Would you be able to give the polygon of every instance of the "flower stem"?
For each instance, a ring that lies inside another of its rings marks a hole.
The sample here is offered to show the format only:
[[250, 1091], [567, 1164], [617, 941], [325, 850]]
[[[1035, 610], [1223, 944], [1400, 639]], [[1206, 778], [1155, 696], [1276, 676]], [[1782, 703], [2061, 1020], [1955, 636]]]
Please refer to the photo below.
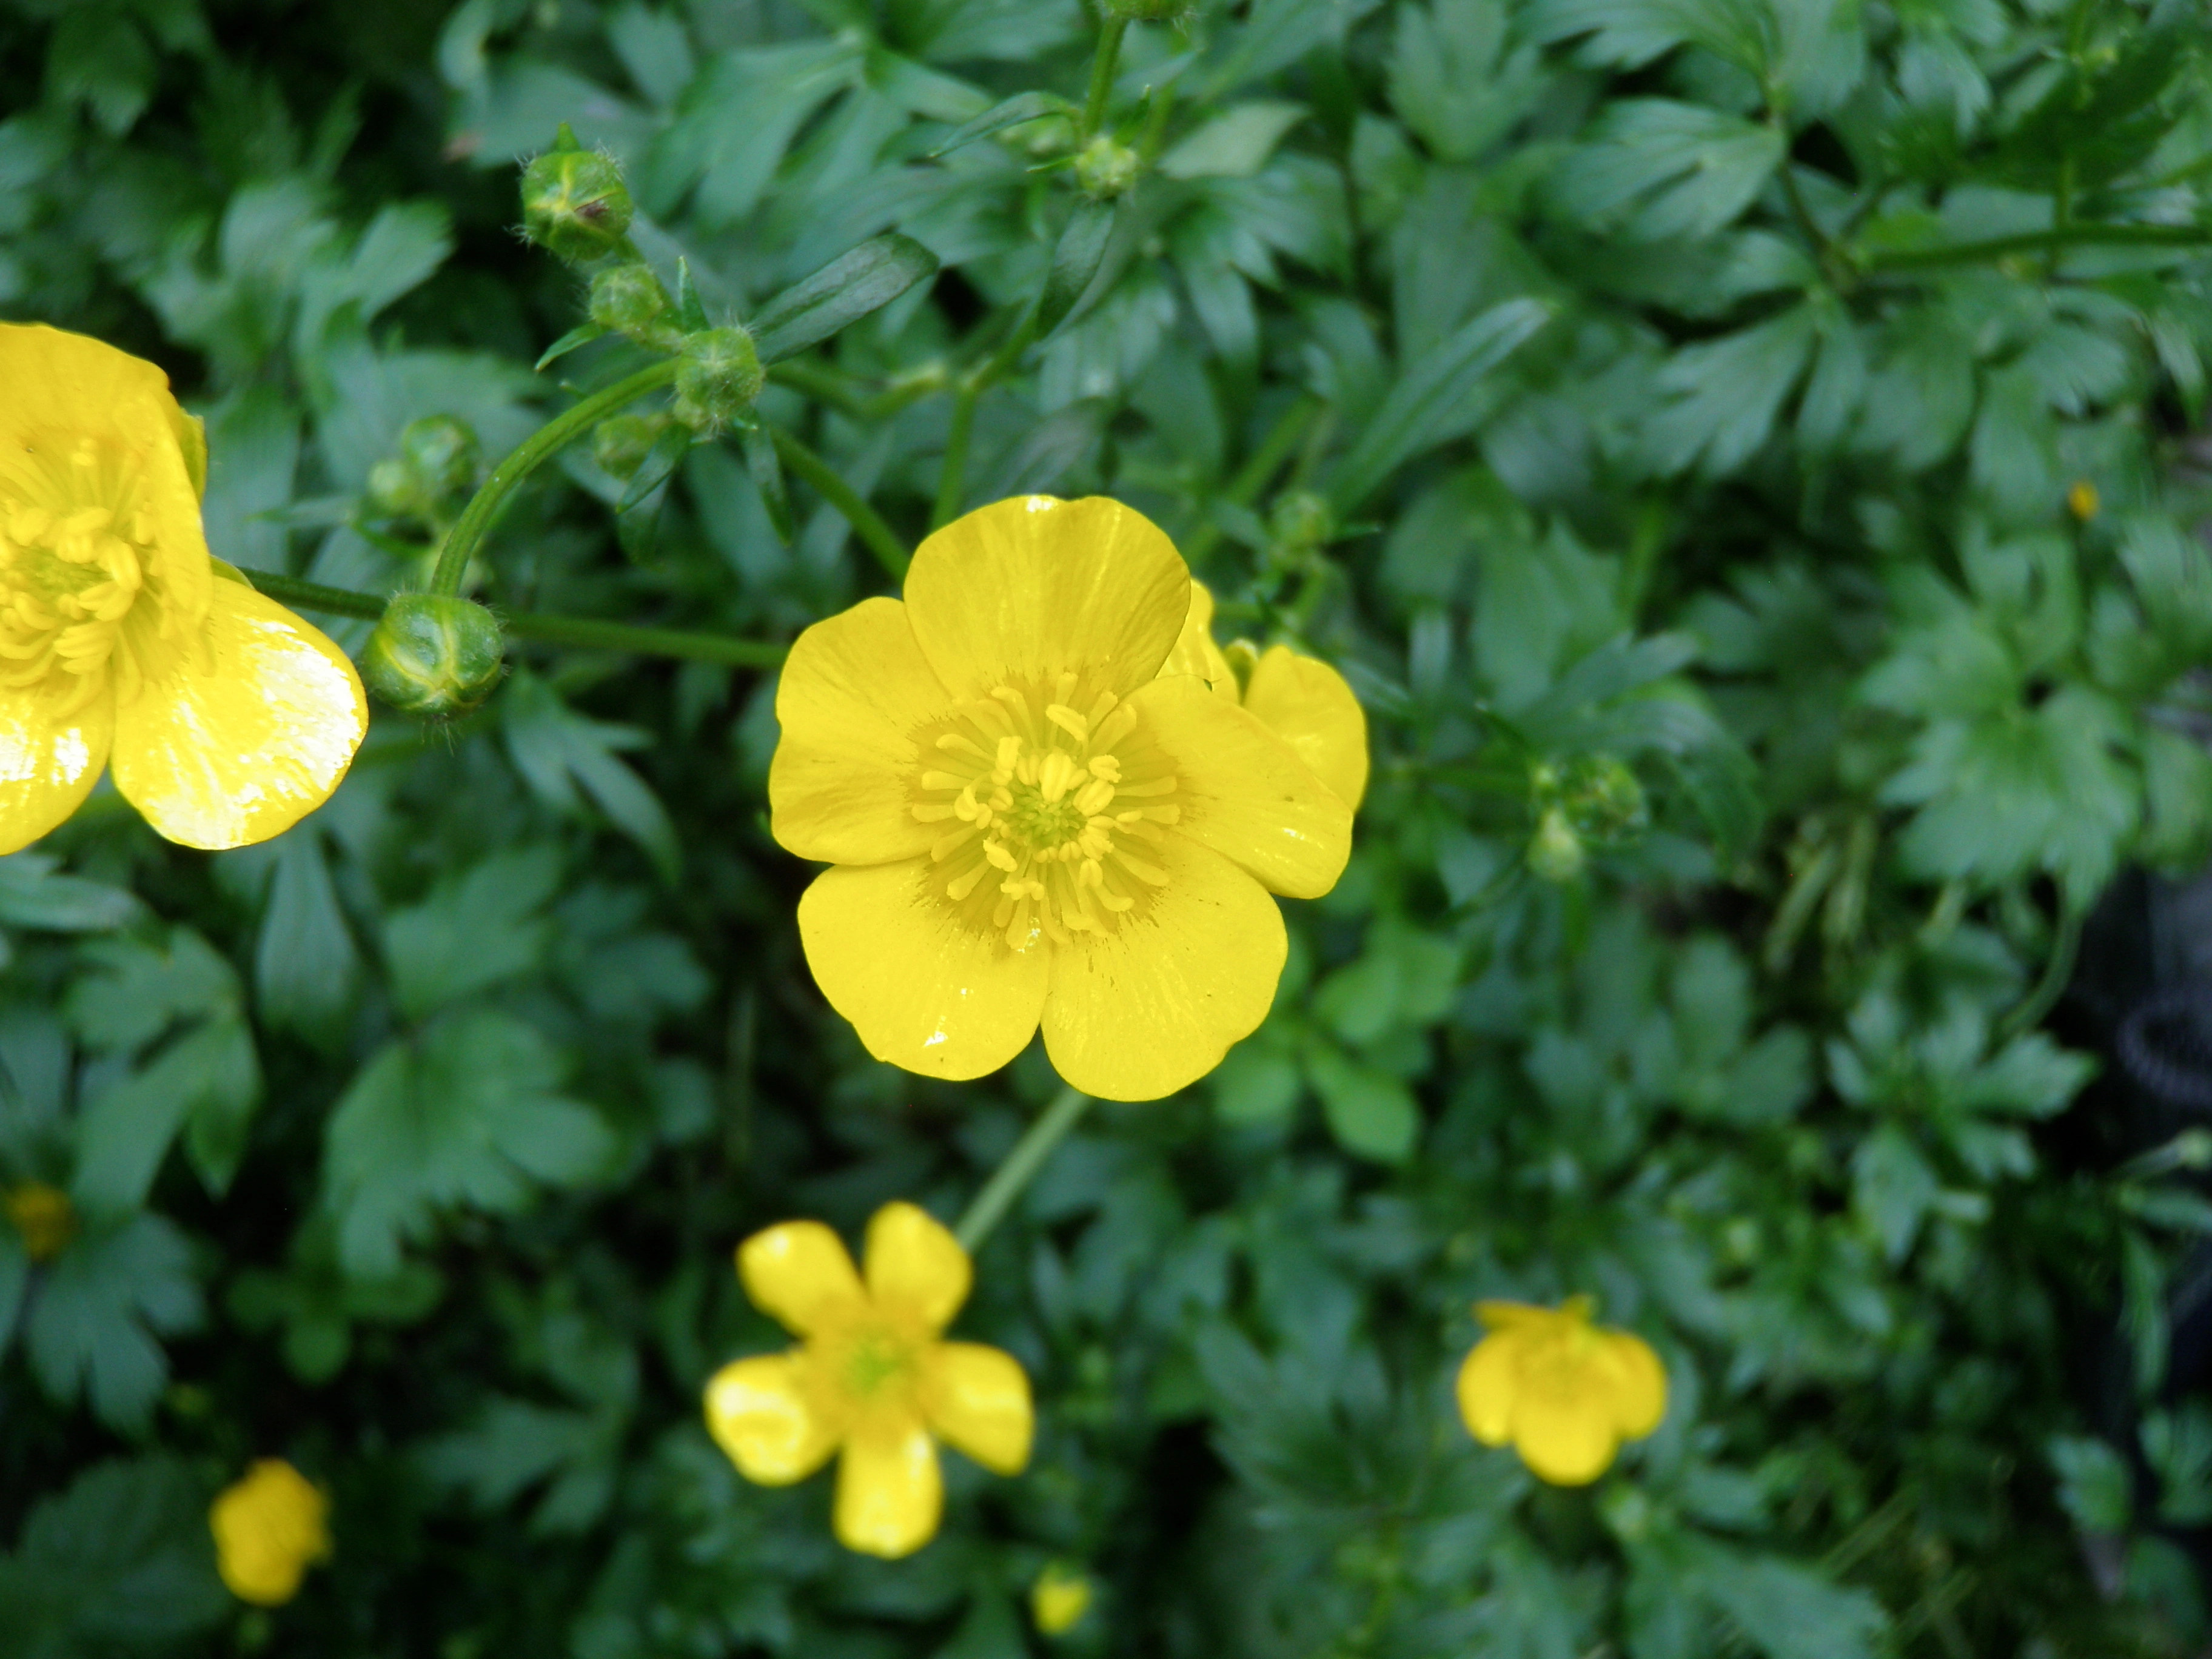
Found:
[[844, 519], [894, 580], [902, 580], [912, 555], [881, 516], [821, 458], [798, 439], [779, 428], [770, 428], [770, 434], [782, 462], [811, 486]]
[[2095, 246], [2198, 247], [2212, 244], [2212, 226], [2086, 222], [2077, 221], [2065, 227], [1939, 246], [1870, 252], [1857, 256], [1865, 269], [1878, 273], [1993, 261], [2010, 254]]
[[546, 423], [500, 463], [465, 507], [442, 547], [428, 591], [449, 597], [459, 592], [469, 561], [485, 537], [505, 500], [533, 470], [575, 436], [638, 398], [674, 380], [677, 365], [673, 358], [643, 370], [587, 397]]
[[1128, 27], [1127, 19], [1109, 15], [1102, 25], [1086, 100], [1081, 115], [1077, 134], [1078, 147], [1088, 141], [1099, 129], [1111, 90], [1122, 40]]
[[[781, 663], [788, 647], [775, 641], [743, 640], [692, 631], [635, 626], [590, 618], [526, 612], [501, 617], [504, 631], [515, 637], [593, 648], [712, 662], [731, 666], [768, 667]], [[316, 611], [376, 620], [381, 617], [388, 602], [382, 598], [257, 570], [246, 574], [253, 588], [286, 604]]]
[[956, 1224], [955, 1237], [972, 1257], [1067, 1133], [1076, 1126], [1092, 1103], [1092, 1097], [1068, 1086], [1030, 1127], [975, 1197]]

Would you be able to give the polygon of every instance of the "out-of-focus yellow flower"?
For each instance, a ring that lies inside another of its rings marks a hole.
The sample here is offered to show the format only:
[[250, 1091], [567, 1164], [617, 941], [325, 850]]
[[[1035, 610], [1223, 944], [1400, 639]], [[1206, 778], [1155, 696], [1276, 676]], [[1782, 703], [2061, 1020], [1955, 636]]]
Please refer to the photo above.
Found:
[[1030, 1596], [1033, 1620], [1039, 1632], [1048, 1637], [1058, 1637], [1073, 1628], [1090, 1609], [1095, 1592], [1088, 1576], [1057, 1563], [1047, 1566], [1034, 1583]]
[[1530, 1470], [1547, 1482], [1563, 1486], [1587, 1485], [1610, 1467], [1622, 1441], [1650, 1434], [1663, 1419], [1666, 1403], [1666, 1373], [1653, 1349], [1632, 1334], [1592, 1325], [1593, 1298], [1576, 1295], [1554, 1310], [1510, 1302], [1481, 1302], [1474, 1310], [1488, 1331], [1464, 1362], [1456, 1382], [1459, 1407], [1470, 1432], [1486, 1446], [1513, 1444]]
[[225, 1584], [241, 1600], [263, 1607], [280, 1606], [294, 1598], [308, 1566], [331, 1554], [327, 1498], [286, 1461], [265, 1458], [254, 1462], [244, 1477], [216, 1497], [209, 1517], [216, 1545], [218, 1570]]
[[199, 511], [207, 456], [200, 423], [179, 408], [160, 369], [95, 340], [39, 325], [0, 325], [0, 854], [27, 844], [70, 817], [107, 766], [119, 790], [165, 838], [196, 848], [225, 848], [271, 838], [320, 804], [338, 784], [366, 729], [366, 702], [351, 664], [328, 638], [210, 559]]
[[1029, 1382], [1017, 1361], [997, 1348], [940, 1339], [969, 1291], [972, 1270], [968, 1255], [948, 1231], [913, 1204], [891, 1202], [871, 1218], [865, 1243], [865, 1281], [836, 1234], [817, 1221], [784, 1223], [749, 1237], [736, 1252], [738, 1273], [752, 1301], [803, 1340], [788, 1352], [738, 1360], [720, 1370], [705, 1389], [706, 1423], [715, 1439], [748, 1479], [769, 1486], [796, 1483], [841, 1453], [833, 1515], [836, 1534], [851, 1550], [893, 1559], [911, 1553], [934, 1535], [941, 1515], [942, 1484], [936, 1445], [945, 1442], [997, 1474], [1017, 1474], [1027, 1463], [1034, 1425]]
[[73, 1205], [64, 1192], [46, 1183], [30, 1182], [9, 1189], [4, 1200], [8, 1218], [22, 1239], [26, 1252], [33, 1261], [46, 1261], [59, 1255], [76, 1237], [78, 1224]]
[[774, 834], [793, 854], [832, 864], [799, 902], [801, 938], [817, 983], [878, 1059], [950, 1079], [980, 1076], [1012, 1060], [1040, 1027], [1053, 1065], [1078, 1090], [1119, 1100], [1159, 1097], [1200, 1077], [1267, 1015], [1286, 953], [1284, 923], [1268, 892], [1316, 897], [1333, 887], [1350, 853], [1351, 808], [1257, 717], [1191, 673], [1161, 674], [1194, 604], [1188, 570], [1166, 537], [1140, 515], [1109, 500], [1026, 496], [980, 509], [929, 537], [914, 557], [902, 601], [875, 598], [806, 630], [793, 646], [777, 693], [781, 735], [769, 780]]
[[1197, 674], [1218, 695], [1240, 703], [1291, 748], [1316, 775], [1355, 811], [1363, 799], [1370, 763], [1364, 711], [1344, 677], [1330, 665], [1277, 644], [1263, 652], [1244, 641], [1234, 641], [1225, 653], [1212, 636], [1214, 600], [1204, 584], [1193, 580], [1191, 605], [1177, 642], [1161, 673]]
[[2090, 480], [2084, 478], [2075, 481], [2069, 489], [2066, 499], [2069, 509], [2076, 519], [2085, 522], [2095, 516], [2100, 510], [2100, 498], [2099, 491]]

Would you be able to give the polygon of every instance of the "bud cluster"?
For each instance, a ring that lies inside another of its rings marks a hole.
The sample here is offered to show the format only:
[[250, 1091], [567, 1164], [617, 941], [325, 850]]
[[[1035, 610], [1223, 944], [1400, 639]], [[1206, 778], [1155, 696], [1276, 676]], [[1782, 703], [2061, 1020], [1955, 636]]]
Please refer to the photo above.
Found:
[[1632, 842], [1649, 826], [1649, 805], [1644, 788], [1632, 769], [1619, 758], [1605, 755], [1587, 755], [1534, 765], [1530, 773], [1530, 805], [1537, 823], [1525, 856], [1533, 872], [1556, 884], [1571, 881], [1583, 871], [1590, 849], [1619, 847]]
[[476, 433], [468, 423], [451, 416], [441, 415], [417, 419], [401, 431], [396, 453], [376, 463], [370, 471], [367, 491], [375, 510], [392, 518], [409, 518], [435, 525], [451, 517], [453, 510], [476, 486], [480, 469], [480, 450]]

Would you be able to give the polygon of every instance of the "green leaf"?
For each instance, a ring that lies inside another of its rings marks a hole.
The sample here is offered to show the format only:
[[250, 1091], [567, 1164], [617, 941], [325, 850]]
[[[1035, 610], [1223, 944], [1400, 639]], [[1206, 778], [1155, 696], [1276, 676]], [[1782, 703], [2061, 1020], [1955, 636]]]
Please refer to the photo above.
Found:
[[1080, 202], [1072, 212], [1054, 250], [1037, 307], [1034, 332], [1039, 340], [1050, 337], [1071, 316], [1078, 302], [1090, 289], [1102, 263], [1116, 217], [1113, 202]]
[[1866, 1589], [1837, 1585], [1814, 1569], [1774, 1556], [1746, 1553], [1704, 1578], [1701, 1588], [1710, 1601], [1730, 1619], [1755, 1647], [1771, 1659], [1873, 1659], [1876, 1641], [1889, 1627], [1880, 1602]]
[[599, 324], [587, 320], [569, 330], [557, 339], [542, 354], [533, 365], [533, 371], [541, 373], [552, 363], [578, 349], [605, 336], [609, 331]]
[[1242, 1124], [1281, 1121], [1296, 1105], [1303, 1084], [1295, 1056], [1267, 1037], [1264, 1031], [1233, 1047], [1211, 1077], [1218, 1111], [1224, 1121]]
[[2057, 1436], [2047, 1443], [2046, 1453], [2059, 1478], [2058, 1496], [2060, 1503], [2076, 1526], [2087, 1534], [2118, 1534], [2128, 1531], [2133, 1516], [2133, 1479], [2125, 1461], [2110, 1443], [2098, 1437]]
[[275, 866], [260, 927], [255, 957], [256, 1007], [262, 1020], [319, 1040], [336, 1036], [352, 1006], [360, 974], [359, 953], [338, 901], [322, 838], [310, 827], [278, 837], [271, 845]]
[[829, 337], [935, 275], [939, 266], [936, 255], [904, 234], [887, 234], [864, 242], [766, 302], [751, 325], [761, 362], [766, 365], [787, 358]]
[[927, 154], [930, 159], [939, 159], [981, 138], [1048, 115], [1074, 115], [1077, 107], [1065, 98], [1051, 93], [1032, 90], [1014, 94], [961, 125]]
[[550, 928], [542, 912], [561, 878], [558, 855], [550, 848], [537, 845], [493, 855], [467, 872], [441, 883], [423, 904], [391, 913], [385, 925], [386, 957], [395, 999], [404, 1014], [414, 1019], [544, 965]]
[[793, 508], [773, 434], [757, 424], [744, 428], [739, 436], [749, 473], [759, 492], [763, 510], [777, 540], [787, 548], [796, 534]]
[[238, 1012], [242, 1000], [233, 967], [196, 932], [177, 927], [160, 944], [133, 939], [95, 940], [80, 952], [93, 970], [76, 980], [64, 1006], [70, 1024], [86, 1043], [96, 1050], [136, 1048], [159, 1036], [178, 1020]]
[[189, 1122], [191, 1127], [188, 1145], [195, 1167], [210, 1192], [219, 1198], [227, 1188], [244, 1150], [246, 1133], [262, 1092], [259, 1066], [250, 1033], [234, 1012], [209, 1019], [162, 1050], [153, 1061], [123, 1075], [84, 1106], [78, 1124], [79, 1161], [71, 1185], [72, 1199], [89, 1215], [124, 1216], [140, 1207], [176, 1133]]
[[1820, 333], [1812, 308], [1800, 306], [1735, 334], [1682, 349], [1663, 367], [1658, 386], [1670, 398], [1652, 417], [1645, 435], [1645, 446], [1658, 470], [1672, 474], [1696, 467], [1711, 476], [1726, 476], [1742, 465], [1768, 440], [1784, 404], [1803, 375]]
[[1883, 1125], [1861, 1144], [1852, 1158], [1853, 1207], [1872, 1231], [1889, 1262], [1899, 1262], [1911, 1249], [1923, 1219], [1934, 1204], [1941, 1182], [1905, 1132], [1894, 1123]]
[[1234, 106], [1211, 118], [1168, 150], [1157, 163], [1158, 173], [1170, 179], [1249, 178], [1259, 173], [1285, 134], [1307, 113], [1304, 105], [1275, 101], [1252, 101]]
[[647, 738], [637, 729], [592, 720], [568, 708], [544, 681], [520, 672], [512, 679], [501, 700], [501, 730], [510, 757], [535, 794], [555, 810], [573, 813], [582, 811], [578, 787], [605, 817], [647, 854], [664, 880], [673, 884], [682, 866], [682, 849], [665, 808], [650, 788], [616, 752], [641, 746]]
[[1405, 1084], [1377, 1068], [1349, 1060], [1327, 1043], [1315, 1043], [1307, 1053], [1307, 1072], [1316, 1094], [1320, 1097], [1328, 1126], [1340, 1146], [1355, 1155], [1386, 1164], [1401, 1164], [1411, 1156], [1421, 1125], [1419, 1109]]
[[184, 1333], [198, 1326], [203, 1310], [191, 1273], [190, 1249], [182, 1235], [163, 1218], [142, 1212], [117, 1227], [90, 1227], [49, 1264], [31, 1312], [27, 1334], [32, 1368], [49, 1396], [64, 1404], [86, 1393], [96, 1414], [112, 1427], [133, 1431], [143, 1425], [168, 1375], [167, 1359], [155, 1336]]
[[46, 1497], [33, 1508], [14, 1553], [0, 1556], [0, 1629], [9, 1633], [9, 1652], [27, 1659], [75, 1659], [76, 1655], [112, 1651], [111, 1644], [173, 1643], [212, 1626], [235, 1606], [216, 1575], [213, 1545], [206, 1521], [207, 1490], [200, 1477], [181, 1461], [166, 1455], [97, 1462], [80, 1471], [65, 1491]]
[[1564, 216], [1578, 224], [1598, 227], [1634, 240], [1651, 241], [1709, 237], [1735, 220], [1750, 204], [1786, 154], [1787, 138], [1778, 128], [1694, 105], [1659, 99], [1632, 99], [1607, 105], [1584, 147], [1563, 161], [1553, 185], [1553, 198]]
[[49, 932], [105, 932], [130, 926], [145, 915], [143, 906], [130, 891], [80, 878], [55, 873], [60, 861], [50, 856], [27, 851], [0, 857], [0, 925]]
[[1431, 7], [1408, 5], [1401, 8], [1389, 69], [1389, 100], [1405, 122], [1442, 159], [1455, 161], [1470, 161], [1491, 147], [1538, 103], [1550, 83], [1540, 69], [1540, 55], [1534, 44], [1524, 44], [1502, 62], [1506, 40], [1506, 10], [1499, 0], [1440, 0]]

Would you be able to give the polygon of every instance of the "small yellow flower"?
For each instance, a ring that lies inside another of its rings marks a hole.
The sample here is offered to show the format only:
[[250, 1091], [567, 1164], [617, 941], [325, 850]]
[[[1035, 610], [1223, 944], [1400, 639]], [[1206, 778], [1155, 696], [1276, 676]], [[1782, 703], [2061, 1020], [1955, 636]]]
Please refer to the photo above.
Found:
[[833, 1518], [837, 1538], [854, 1551], [894, 1559], [913, 1553], [933, 1537], [941, 1516], [942, 1483], [935, 1444], [942, 1440], [995, 1473], [1014, 1475], [1026, 1465], [1034, 1427], [1029, 1382], [1017, 1361], [997, 1348], [940, 1339], [971, 1287], [969, 1257], [947, 1230], [913, 1204], [892, 1202], [871, 1218], [865, 1242], [865, 1282], [835, 1232], [817, 1221], [783, 1223], [750, 1237], [737, 1250], [738, 1271], [751, 1300], [802, 1340], [788, 1352], [741, 1359], [723, 1367], [708, 1383], [704, 1405], [709, 1431], [746, 1478], [767, 1486], [796, 1483], [841, 1452]]
[[1652, 1348], [1631, 1333], [1592, 1326], [1590, 1297], [1569, 1297], [1557, 1310], [1512, 1302], [1480, 1302], [1474, 1310], [1489, 1331], [1469, 1354], [1458, 1376], [1457, 1394], [1462, 1416], [1475, 1438], [1491, 1447], [1512, 1443], [1531, 1471], [1552, 1485], [1589, 1484], [1610, 1467], [1622, 1441], [1650, 1434], [1663, 1419], [1666, 1403], [1666, 1373]]
[[793, 647], [776, 697], [781, 735], [769, 780], [774, 835], [788, 851], [834, 866], [810, 886], [798, 907], [802, 941], [817, 982], [877, 1058], [944, 1079], [972, 1079], [1006, 1065], [1042, 1026], [1048, 1054], [1064, 1079], [1085, 1093], [1119, 1099], [1158, 1098], [1202, 1076], [1267, 1015], [1287, 951], [1283, 921], [1268, 892], [1315, 897], [1332, 888], [1350, 854], [1351, 808], [1260, 719], [1191, 672], [1162, 674], [1192, 610], [1194, 592], [1184, 562], [1155, 526], [1115, 501], [1028, 496], [973, 512], [922, 543], [898, 600], [875, 598], [806, 630]]
[[26, 1252], [33, 1261], [46, 1261], [59, 1255], [76, 1237], [78, 1224], [72, 1203], [65, 1193], [46, 1183], [33, 1182], [13, 1188], [5, 1195], [5, 1207], [9, 1218], [22, 1239]]
[[2069, 489], [2066, 498], [2069, 509], [2076, 519], [2085, 522], [2094, 517], [2100, 510], [2100, 498], [2099, 491], [2090, 480], [2084, 478], [2075, 481]]
[[1093, 1586], [1086, 1575], [1054, 1563], [1044, 1568], [1033, 1586], [1030, 1597], [1033, 1621], [1040, 1632], [1050, 1638], [1066, 1633], [1081, 1620], [1093, 1601]]
[[66, 820], [109, 766], [118, 788], [163, 836], [188, 846], [216, 849], [270, 839], [319, 805], [338, 784], [366, 729], [366, 702], [351, 664], [329, 639], [210, 560], [201, 523], [207, 452], [199, 422], [179, 408], [160, 369], [97, 341], [40, 325], [0, 325], [0, 854], [18, 849]]
[[218, 1570], [225, 1584], [242, 1601], [264, 1607], [280, 1606], [295, 1597], [307, 1566], [330, 1555], [327, 1498], [286, 1461], [262, 1458], [252, 1464], [245, 1477], [219, 1494], [210, 1510], [210, 1521], [216, 1545]]

